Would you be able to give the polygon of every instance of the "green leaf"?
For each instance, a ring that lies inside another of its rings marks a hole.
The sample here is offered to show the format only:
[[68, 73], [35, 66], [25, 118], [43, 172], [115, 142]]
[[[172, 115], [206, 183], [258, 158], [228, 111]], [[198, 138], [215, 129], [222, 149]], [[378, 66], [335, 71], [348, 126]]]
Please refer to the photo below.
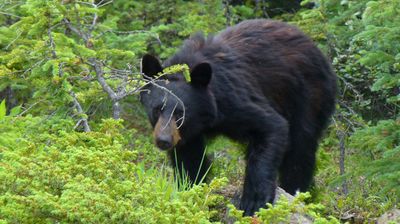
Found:
[[186, 81], [186, 82], [190, 82], [191, 80], [189, 69], [188, 65], [186, 64], [176, 64], [163, 69], [163, 73], [159, 76], [165, 75], [172, 74], [180, 73], [181, 71], [183, 75]]
[[191, 78], [188, 66], [185, 64], [183, 66], [182, 64], [183, 70], [183, 74], [185, 78], [185, 79], [188, 83], [191, 82]]
[[0, 120], [4, 118], [6, 115], [6, 110], [5, 99], [1, 102], [0, 107]]
[[18, 115], [21, 111], [21, 105], [14, 107], [10, 110], [10, 116], [14, 116]]

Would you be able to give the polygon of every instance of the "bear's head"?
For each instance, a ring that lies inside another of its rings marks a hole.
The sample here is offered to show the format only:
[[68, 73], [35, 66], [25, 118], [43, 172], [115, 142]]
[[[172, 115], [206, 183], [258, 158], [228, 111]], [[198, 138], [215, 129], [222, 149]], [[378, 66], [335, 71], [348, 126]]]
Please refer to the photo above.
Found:
[[212, 76], [212, 69], [210, 63], [200, 63], [190, 68], [190, 74], [191, 80], [188, 84], [182, 74], [170, 74], [157, 78], [157, 74], [161, 73], [163, 69], [158, 59], [150, 55], [145, 55], [142, 59], [142, 73], [147, 82], [140, 94], [140, 101], [144, 106], [149, 119], [154, 129], [154, 137], [156, 145], [163, 150], [169, 150], [180, 144], [183, 144], [193, 138], [198, 136], [215, 122], [217, 114], [216, 102], [210, 90], [209, 86]]

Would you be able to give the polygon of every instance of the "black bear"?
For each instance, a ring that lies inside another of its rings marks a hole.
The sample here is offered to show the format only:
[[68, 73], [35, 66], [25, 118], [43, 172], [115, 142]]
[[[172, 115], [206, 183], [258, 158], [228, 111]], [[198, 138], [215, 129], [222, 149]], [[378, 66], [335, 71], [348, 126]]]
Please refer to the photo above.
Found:
[[[193, 183], [197, 183], [206, 172], [210, 164], [207, 158], [202, 162], [205, 148], [205, 138], [221, 134], [248, 144], [246, 156], [247, 164], [243, 192], [240, 204], [246, 215], [251, 215], [268, 202], [273, 202], [278, 176], [280, 186], [293, 195], [297, 190], [306, 191], [312, 179], [318, 140], [335, 108], [336, 77], [328, 61], [311, 40], [295, 27], [278, 21], [258, 19], [245, 21], [228, 28], [217, 35], [206, 38], [198, 34], [185, 41], [179, 52], [166, 61], [163, 66], [154, 56], [146, 55], [142, 58], [142, 73], [149, 82], [140, 96], [154, 130], [155, 143], [160, 149], [169, 151], [173, 165], [180, 173], [185, 172]], [[191, 80], [187, 82], [182, 73], [167, 75], [157, 78], [159, 73], [165, 68], [177, 64], [188, 64]]]

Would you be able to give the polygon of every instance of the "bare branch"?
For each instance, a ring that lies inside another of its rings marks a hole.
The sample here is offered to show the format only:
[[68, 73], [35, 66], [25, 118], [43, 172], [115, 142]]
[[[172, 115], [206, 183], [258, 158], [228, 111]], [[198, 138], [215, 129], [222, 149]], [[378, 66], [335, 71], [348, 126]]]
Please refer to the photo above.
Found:
[[109, 4], [113, 2], [113, 0], [103, 3], [103, 0], [99, 2], [98, 5], [99, 8]]
[[90, 5], [91, 7], [93, 3], [86, 2], [80, 1], [76, 1], [76, 3], [81, 4]]
[[22, 31], [18, 32], [19, 30], [18, 28], [17, 30], [17, 34], [16, 38], [13, 39], [5, 48], [5, 50], [9, 50], [8, 49], [17, 39], [19, 39], [20, 35], [21, 37]]
[[[89, 28], [89, 33], [91, 33], [94, 29], [96, 25], [98, 17], [97, 13], [94, 13], [94, 14], [93, 18], [92, 23]], [[98, 9], [98, 7], [94, 2], [94, 0], [92, 0], [92, 6], [96, 9]]]
[[121, 96], [116, 94], [114, 90], [108, 85], [104, 77], [104, 72], [102, 68], [102, 65], [94, 58], [90, 58], [89, 61], [91, 65], [94, 69], [96, 74], [97, 80], [100, 84], [102, 88], [108, 95], [111, 99], [113, 103], [113, 118], [115, 119], [119, 119], [121, 110], [119, 102], [124, 96], [125, 98], [125, 93]]
[[[177, 126], [178, 130], [183, 124], [185, 117], [185, 112], [186, 114], [185, 107], [183, 101], [170, 90], [156, 83], [154, 79], [151, 79], [147, 77], [150, 83], [158, 88], [162, 89], [164, 91], [174, 97], [181, 105], [183, 109], [183, 112], [182, 117], [181, 117], [175, 121], [177, 122], [180, 121], [182, 122]], [[174, 109], [175, 111], [176, 107], [174, 107]], [[171, 113], [173, 114], [174, 111]]]
[[26, 109], [17, 116], [21, 116], [27, 112], [32, 108], [39, 103], [43, 102], [45, 100], [40, 100], [36, 102], [31, 105]]
[[49, 42], [50, 44], [52, 56], [53, 59], [57, 58], [57, 55], [55, 49], [55, 43], [53, 38], [51, 34], [52, 30], [52, 28], [49, 28], [48, 31]]
[[107, 84], [105, 79], [104, 76], [104, 72], [101, 65], [100, 64], [95, 58], [90, 58], [89, 61], [91, 66], [94, 68], [98, 82], [99, 82], [105, 92], [108, 94], [112, 101], [116, 101], [119, 100], [117, 95], [111, 87]]
[[119, 102], [120, 101], [114, 101], [113, 104], [113, 117], [114, 119], [118, 119], [120, 118], [121, 108]]
[[[339, 144], [340, 152], [339, 163], [340, 175], [345, 175], [345, 162], [346, 152], [345, 143], [346, 133], [342, 130], [338, 129], [336, 134], [339, 139]], [[347, 180], [344, 180], [342, 187], [343, 194], [347, 196], [348, 192]]]
[[[76, 108], [79, 114], [84, 114], [86, 115], [83, 110], [74, 92], [72, 91], [71, 91], [68, 93], [72, 96], [75, 108]], [[83, 124], [84, 130], [86, 132], [90, 132], [90, 125], [89, 127], [87, 119], [88, 118], [84, 117], [80, 119], [75, 126], [74, 129], [78, 126], [80, 125], [78, 124]]]
[[8, 16], [16, 17], [17, 18], [21, 18], [21, 17], [13, 14], [0, 11], [0, 14]]
[[44, 58], [36, 62], [29, 68], [25, 70], [19, 70], [11, 72], [11, 74], [15, 74], [22, 73], [20, 76], [23, 78], [25, 78], [25, 74], [26, 74], [36, 67], [40, 65], [43, 61], [47, 60], [49, 58]]
[[178, 104], [178, 101], [174, 106], [174, 107], [168, 119], [168, 120], [165, 125], [162, 129], [163, 130], [166, 128], [171, 121], [174, 113]]
[[86, 42], [90, 39], [83, 33], [78, 29], [72, 25], [70, 21], [68, 19], [64, 18], [63, 21], [64, 23], [68, 28], [69, 29], [73, 32], [75, 33], [80, 37]]

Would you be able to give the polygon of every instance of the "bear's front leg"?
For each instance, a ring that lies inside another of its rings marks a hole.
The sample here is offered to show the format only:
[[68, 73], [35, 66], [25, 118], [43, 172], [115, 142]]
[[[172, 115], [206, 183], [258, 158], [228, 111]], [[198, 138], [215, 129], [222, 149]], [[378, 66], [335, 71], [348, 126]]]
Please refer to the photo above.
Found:
[[259, 130], [252, 132], [247, 153], [247, 164], [243, 191], [239, 209], [244, 210], [244, 215], [251, 216], [262, 207], [265, 207], [266, 203], [272, 203], [275, 196], [276, 183], [278, 171], [280, 165], [288, 143], [288, 129], [286, 121], [278, 115], [271, 118], [263, 119], [261, 120], [268, 121], [263, 125], [264, 129]]
[[210, 162], [207, 157], [205, 153], [205, 145], [203, 137], [199, 136], [192, 139], [176, 146], [176, 149], [169, 152], [169, 155], [179, 184], [182, 184], [181, 180], [185, 180], [186, 177], [190, 181], [189, 185], [195, 184], [199, 184], [201, 180], [203, 180], [207, 172], [210, 167]]

